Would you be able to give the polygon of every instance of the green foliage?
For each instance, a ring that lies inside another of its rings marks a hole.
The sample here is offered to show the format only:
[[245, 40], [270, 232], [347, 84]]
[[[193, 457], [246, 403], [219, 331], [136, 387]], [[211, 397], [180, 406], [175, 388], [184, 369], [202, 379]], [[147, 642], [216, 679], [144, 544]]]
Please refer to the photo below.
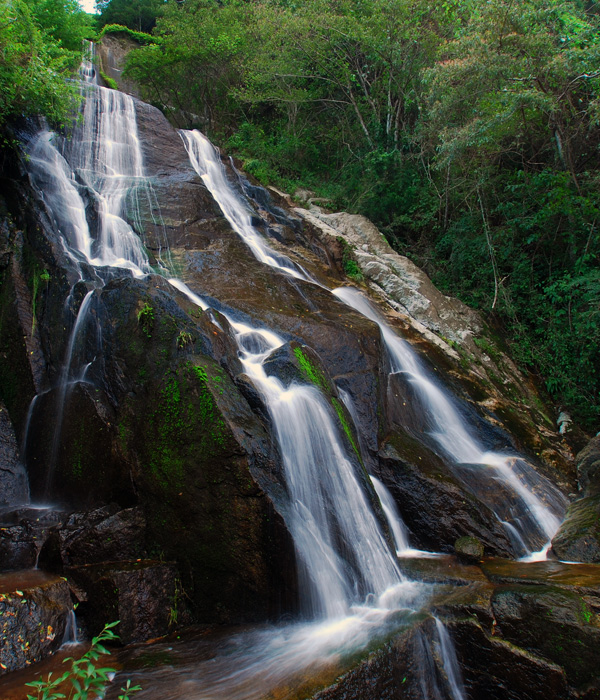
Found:
[[182, 331], [179, 332], [176, 342], [178, 349], [184, 349], [185, 347], [193, 342], [193, 338], [191, 334], [187, 331]]
[[217, 125], [229, 124], [235, 109], [234, 89], [239, 83], [242, 51], [247, 44], [243, 39], [248, 32], [247, 19], [252, 10], [251, 5], [234, 2], [219, 3], [215, 0], [186, 0], [186, 3], [169, 3], [164, 6], [163, 16], [159, 19], [154, 34], [161, 40], [159, 45], [147, 46], [129, 54], [125, 74], [141, 86], [143, 96], [149, 101], [163, 107], [179, 126], [191, 126], [199, 118], [204, 129], [210, 131]]
[[143, 333], [149, 338], [151, 338], [155, 319], [153, 307], [149, 303], [145, 303], [141, 310], [137, 313], [137, 319]]
[[[97, 662], [102, 655], [106, 655], [110, 653], [102, 643], [118, 640], [118, 636], [111, 630], [120, 622], [116, 621], [106, 625], [97, 637], [93, 638], [90, 648], [80, 659], [66, 658], [63, 663], [71, 662], [71, 668], [53, 680], [51, 672], [44, 681], [43, 679], [25, 684], [35, 689], [36, 695], [28, 694], [28, 700], [85, 700], [103, 697], [106, 686], [110, 683], [111, 677], [116, 671], [112, 668], [99, 666]], [[121, 690], [122, 694], [118, 696], [120, 700], [129, 700], [129, 696], [142, 688], [138, 685], [132, 686], [129, 680]]]
[[350, 278], [360, 283], [364, 278], [360, 268], [352, 256], [353, 249], [344, 238], [338, 236], [337, 240], [342, 244], [343, 253], [342, 251], [342, 264], [345, 274]]
[[80, 10], [76, 0], [65, 2], [57, 0], [32, 0], [26, 3], [22, 0], [0, 3], [0, 128], [17, 117], [42, 114], [54, 123], [61, 123], [66, 119], [74, 104], [77, 92], [73, 84], [65, 80], [80, 61], [81, 41], [90, 31], [87, 16]]
[[341, 402], [333, 396], [331, 399], [332, 403], [345, 434], [349, 441], [361, 464], [363, 463], [359, 448], [356, 442], [354, 434], [346, 418], [345, 410]]
[[151, 35], [145, 32], [134, 30], [127, 26], [120, 24], [106, 24], [96, 38], [99, 41], [107, 34], [125, 35], [134, 40], [142, 46], [155, 44], [159, 42], [158, 38]]
[[301, 347], [297, 346], [293, 348], [294, 355], [297, 359], [301, 369], [310, 381], [328, 393], [329, 389], [327, 381], [325, 377], [319, 368], [315, 366], [303, 351]]
[[169, 627], [177, 625], [179, 620], [180, 607], [182, 603], [185, 592], [180, 580], [178, 577], [175, 581], [174, 593], [172, 599], [169, 611], [169, 617], [168, 621]]
[[[139, 84], [143, 97], [163, 109], [177, 126], [200, 128], [242, 159], [246, 171], [261, 181], [291, 192], [303, 186], [330, 200], [333, 206], [365, 214], [378, 225], [393, 246], [423, 266], [439, 287], [496, 318], [522, 367], [539, 373], [554, 398], [591, 426], [600, 414], [598, 319], [599, 192], [600, 178], [600, 14], [588, 4], [566, 0], [490, 0], [484, 3], [376, 0], [260, 0], [195, 0], [161, 3], [156, 0], [100, 0], [101, 22], [119, 22], [122, 26], [107, 25], [102, 32], [126, 32], [143, 46], [129, 53], [125, 75]], [[1, 61], [0, 121], [12, 105], [39, 103], [31, 110], [53, 113], [43, 88], [24, 98], [30, 80], [7, 74]], [[42, 38], [54, 31], [60, 51], [71, 45], [59, 22], [45, 21], [44, 29], [25, 7], [20, 22], [33, 21]], [[360, 281], [361, 272], [348, 249], [342, 262], [347, 276]], [[11, 40], [16, 73], [23, 70], [20, 43]], [[60, 0], [34, 0], [31, 7], [58, 6]], [[0, 24], [0, 37], [16, 29]], [[49, 61], [60, 57], [47, 47]], [[36, 34], [25, 30], [25, 44]]]
[[139, 32], [147, 33], [151, 32], [155, 25], [157, 17], [160, 13], [164, 4], [163, 0], [96, 0], [96, 5], [97, 9], [100, 13], [100, 25], [106, 25], [115, 24], [127, 26], [132, 30]]
[[119, 89], [118, 85], [116, 81], [101, 70], [99, 70], [99, 73], [103, 81], [109, 89], [117, 90]]

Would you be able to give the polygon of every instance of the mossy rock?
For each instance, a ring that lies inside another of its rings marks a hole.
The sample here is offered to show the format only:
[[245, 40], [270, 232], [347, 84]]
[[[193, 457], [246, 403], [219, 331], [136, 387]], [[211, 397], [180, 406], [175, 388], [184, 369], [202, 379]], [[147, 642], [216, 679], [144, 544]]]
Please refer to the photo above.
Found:
[[596, 610], [599, 599], [583, 597], [576, 592], [543, 585], [507, 585], [498, 587], [492, 599], [492, 605], [498, 627], [497, 632], [506, 640], [564, 667], [570, 684], [578, 689], [598, 678], [598, 650], [600, 643], [600, 619]]
[[552, 542], [552, 550], [561, 561], [572, 561], [592, 563], [600, 563], [600, 495], [595, 495], [582, 498], [576, 501], [569, 506], [564, 520]]
[[468, 563], [475, 563], [481, 560], [484, 554], [484, 549], [483, 545], [479, 539], [475, 537], [465, 536], [456, 540], [454, 547], [456, 553], [460, 559]]

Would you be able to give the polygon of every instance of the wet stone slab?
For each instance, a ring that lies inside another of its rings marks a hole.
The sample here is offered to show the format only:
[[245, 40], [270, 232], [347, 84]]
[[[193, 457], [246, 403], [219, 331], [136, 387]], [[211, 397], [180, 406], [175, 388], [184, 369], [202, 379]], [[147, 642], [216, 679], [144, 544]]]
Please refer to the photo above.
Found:
[[0, 675], [25, 667], [52, 654], [62, 643], [68, 617], [72, 610], [72, 604], [69, 588], [66, 579], [34, 570], [0, 575]]

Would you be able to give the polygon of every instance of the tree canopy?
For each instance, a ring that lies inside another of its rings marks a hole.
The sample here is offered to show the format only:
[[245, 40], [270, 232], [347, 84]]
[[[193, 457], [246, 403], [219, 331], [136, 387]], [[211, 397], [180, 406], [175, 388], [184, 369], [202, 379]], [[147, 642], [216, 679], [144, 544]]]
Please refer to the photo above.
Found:
[[299, 185], [315, 189], [338, 206], [368, 215], [382, 229], [392, 244], [424, 267], [442, 289], [483, 310], [499, 326], [523, 366], [539, 373], [557, 402], [571, 406], [583, 420], [594, 421], [600, 409], [600, 281], [599, 274], [600, 24], [597, 4], [568, 0], [498, 0], [436, 3], [429, 0], [188, 0], [166, 3], [153, 31], [162, 42], [131, 53], [128, 72], [142, 87], [146, 98], [162, 108], [178, 126], [197, 126], [244, 159], [246, 169], [264, 181], [292, 190]]
[[0, 0], [0, 128], [9, 120], [22, 115], [42, 114], [55, 121], [59, 122], [65, 119], [72, 105], [75, 88], [65, 80], [81, 60], [82, 39], [91, 33], [91, 20], [80, 8], [76, 0]]

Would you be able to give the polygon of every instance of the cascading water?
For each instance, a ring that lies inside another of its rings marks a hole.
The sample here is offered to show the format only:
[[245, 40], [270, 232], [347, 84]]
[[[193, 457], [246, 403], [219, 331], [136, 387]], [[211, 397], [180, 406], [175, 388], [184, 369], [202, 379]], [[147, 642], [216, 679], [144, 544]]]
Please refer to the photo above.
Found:
[[[142, 153], [138, 136], [134, 100], [129, 95], [97, 85], [93, 62], [93, 48], [91, 44], [80, 71], [84, 100], [82, 121], [75, 124], [72, 137], [68, 139], [44, 129], [27, 145], [28, 167], [31, 181], [43, 202], [75, 274], [75, 280], [65, 304], [65, 324], [72, 324], [61, 370], [56, 383], [56, 420], [52, 451], [47, 471], [46, 492], [50, 489], [60, 443], [64, 410], [69, 388], [83, 379], [89, 362], [73, 367], [73, 348], [87, 319], [94, 289], [101, 288], [110, 277], [128, 274], [139, 277], [153, 272], [142, 242], [127, 220], [138, 216], [140, 196], [147, 197], [151, 211], [160, 217], [153, 190], [144, 172]], [[74, 315], [71, 306], [77, 282], [84, 282], [89, 290]], [[90, 207], [95, 213], [94, 225], [90, 226], [86, 212]]]
[[[456, 465], [478, 465], [479, 470], [485, 470], [485, 486], [477, 490], [477, 496], [491, 507], [505, 526], [516, 548], [524, 555], [530, 555], [548, 543], [559, 527], [565, 508], [565, 499], [552, 484], [542, 477], [520, 456], [497, 453], [484, 450], [472, 434], [452, 402], [428, 376], [408, 344], [397, 336], [363, 295], [356, 288], [342, 287], [333, 291], [334, 295], [355, 310], [379, 325], [389, 356], [391, 374], [401, 374], [414, 390], [421, 403], [424, 422], [423, 431], [441, 451], [443, 456]], [[490, 500], [489, 484], [495, 481], [501, 484], [513, 494], [513, 499], [506, 501], [496, 499]], [[543, 494], [546, 503], [535, 493]], [[545, 556], [544, 548], [539, 556]]]
[[[324, 613], [328, 618], [346, 614], [350, 605], [370, 593], [378, 596], [402, 579], [356, 476], [324, 398], [315, 387], [293, 384], [286, 387], [277, 378], [267, 376], [262, 365], [273, 350], [284, 343], [275, 334], [255, 330], [245, 325], [230, 321], [235, 333], [244, 369], [262, 394], [273, 420], [286, 472], [286, 481], [292, 502], [291, 529], [295, 544], [306, 567], [313, 595], [312, 615]], [[335, 550], [335, 536], [342, 540], [346, 549], [345, 562]]]
[[190, 131], [181, 130], [180, 133], [190, 158], [190, 162], [209, 190], [233, 228], [248, 246], [257, 259], [280, 272], [305, 281], [316, 283], [304, 269], [294, 263], [286, 256], [269, 247], [253, 226], [251, 210], [244, 205], [241, 199], [233, 190], [227, 179], [224, 167], [213, 145], [198, 130]]
[[453, 700], [466, 700], [467, 696], [464, 687], [462, 676], [453, 644], [448, 631], [439, 618], [435, 617], [436, 632], [439, 640], [439, 649], [446, 678]]
[[[410, 384], [420, 401], [424, 423], [422, 429], [425, 435], [441, 453], [443, 457], [454, 465], [478, 498], [489, 504], [505, 528], [517, 552], [532, 559], [545, 557], [549, 542], [559, 526], [567, 504], [564, 497], [520, 456], [496, 453], [483, 449], [449, 398], [428, 376], [408, 344], [397, 336], [361, 293], [353, 288], [339, 288], [331, 292], [339, 299], [358, 312], [379, 325], [389, 356], [391, 374], [402, 375]], [[257, 259], [279, 271], [289, 274], [294, 264], [284, 257], [284, 263], [265, 243], [253, 226], [250, 212], [228, 182], [224, 168], [214, 148], [199, 131], [181, 131], [193, 167], [202, 178], [235, 230], [249, 246]], [[495, 481], [505, 489], [506, 497], [489, 502], [489, 485]], [[478, 465], [478, 478], [485, 469], [483, 484], [477, 485], [478, 479], [464, 477], [464, 466]], [[304, 274], [297, 276], [306, 281], [316, 283], [313, 279]]]
[[[346, 449], [339, 424], [324, 395], [312, 385], [286, 384], [265, 370], [267, 359], [285, 342], [275, 332], [238, 321], [235, 312], [224, 316], [236, 342], [242, 367], [261, 395], [270, 416], [284, 466], [289, 502], [285, 520], [293, 537], [304, 579], [301, 586], [306, 595], [307, 611], [317, 622], [275, 628], [232, 638], [233, 652], [183, 670], [175, 684], [170, 669], [147, 694], [159, 692], [161, 698], [220, 698], [234, 700], [259, 697], [294, 671], [314, 670], [346, 653], [358, 650], [397, 623], [398, 611], [414, 609], [423, 603], [427, 587], [407, 581], [400, 572], [363, 487], [360, 467]], [[144, 174], [134, 101], [127, 95], [98, 86], [90, 57], [81, 70], [85, 100], [82, 123], [76, 125], [71, 142], [45, 130], [29, 144], [31, 178], [46, 206], [79, 281], [89, 289], [72, 326], [58, 394], [64, 404], [67, 382], [82, 378], [86, 364], [71, 368], [73, 353], [95, 291], [111, 277], [146, 275], [154, 271], [135, 226], [143, 196], [158, 220], [160, 216], [152, 188]], [[379, 325], [388, 350], [392, 372], [405, 377], [425, 411], [425, 435], [454, 466], [481, 465], [515, 494], [518, 510], [499, 515], [524, 551], [531, 551], [535, 542], [548, 540], [558, 524], [561, 505], [548, 508], [535, 490], [548, 494], [548, 485], [521, 458], [486, 452], [474, 438], [450, 399], [429, 379], [407, 344], [399, 339], [357, 291], [335, 290], [334, 295]], [[252, 212], [228, 184], [222, 163], [211, 144], [198, 132], [180, 132], [192, 163], [235, 230], [258, 260], [295, 281], [318, 284], [304, 269], [268, 246], [252, 225]], [[451, 697], [459, 700], [465, 697], [451, 640], [440, 621], [436, 620], [438, 646]], [[372, 479], [400, 552], [411, 551], [394, 501], [381, 482]], [[169, 283], [202, 308], [209, 308], [201, 296], [174, 277]]]
[[[237, 344], [243, 368], [259, 390], [271, 416], [285, 469], [290, 503], [288, 523], [305, 576], [308, 613], [326, 619], [322, 622], [292, 626], [261, 635], [236, 655], [237, 673], [230, 674], [232, 657], [225, 658], [217, 677], [209, 673], [199, 683], [203, 688], [199, 697], [250, 698], [263, 694], [250, 679], [261, 678], [270, 683], [302, 668], [329, 662], [343, 653], [362, 648], [376, 635], [383, 633], [389, 620], [398, 625], [395, 612], [421, 605], [426, 587], [403, 579], [357, 475], [358, 465], [347, 455], [340, 430], [324, 396], [313, 386], [294, 384], [287, 386], [264, 371], [264, 361], [284, 342], [273, 332], [240, 323], [228, 314], [227, 318]], [[89, 289], [74, 324], [67, 347], [62, 384], [72, 376], [71, 358], [95, 289], [101, 288], [107, 279], [122, 275], [143, 276], [153, 271], [143, 246], [134, 229], [126, 221], [136, 214], [128, 202], [146, 187], [133, 102], [127, 95], [96, 86], [93, 65], [84, 63], [85, 97], [84, 116], [69, 142], [45, 130], [29, 146], [31, 181], [37, 188], [80, 282], [84, 281]], [[247, 243], [270, 265], [297, 280], [312, 281], [304, 271], [260, 242], [250, 225]], [[205, 310], [206, 302], [175, 277], [169, 283]], [[238, 232], [247, 230], [236, 203], [231, 209], [232, 224]], [[96, 226], [90, 226], [87, 214], [90, 202], [97, 215]], [[59, 386], [59, 397], [67, 394]]]

